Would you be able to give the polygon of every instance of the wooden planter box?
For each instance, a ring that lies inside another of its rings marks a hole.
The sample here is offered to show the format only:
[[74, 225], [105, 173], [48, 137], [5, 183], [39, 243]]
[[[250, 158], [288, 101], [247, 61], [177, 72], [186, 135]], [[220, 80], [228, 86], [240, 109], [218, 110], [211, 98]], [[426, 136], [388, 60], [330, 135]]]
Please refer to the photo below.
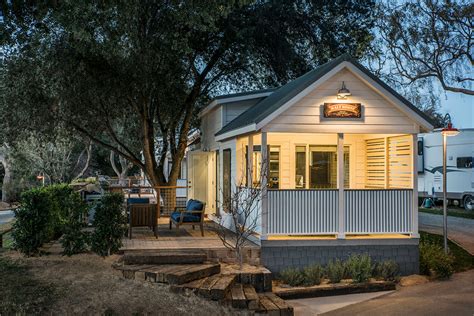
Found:
[[365, 293], [381, 291], [388, 291], [395, 290], [396, 286], [395, 282], [387, 281], [373, 281], [366, 283], [362, 283], [354, 284], [347, 280], [344, 281], [336, 284], [323, 284], [315, 286], [305, 287], [283, 287], [280, 285], [273, 285], [273, 293], [274, 293], [283, 299], [294, 299], [329, 296], [342, 295], [361, 293]]

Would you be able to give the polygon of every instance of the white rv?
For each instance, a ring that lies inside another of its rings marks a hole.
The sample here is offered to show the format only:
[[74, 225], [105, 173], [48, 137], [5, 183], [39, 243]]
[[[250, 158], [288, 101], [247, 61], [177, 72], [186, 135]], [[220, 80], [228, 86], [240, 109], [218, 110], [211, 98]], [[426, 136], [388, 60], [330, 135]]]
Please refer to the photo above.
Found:
[[[447, 138], [447, 191], [448, 203], [462, 206], [467, 210], [474, 211], [474, 166], [473, 162], [474, 152], [474, 129], [461, 129], [457, 136]], [[426, 134], [420, 134], [418, 140], [418, 189], [420, 198], [433, 197], [442, 198], [443, 190], [443, 165], [442, 136], [440, 130], [436, 130], [432, 133]]]

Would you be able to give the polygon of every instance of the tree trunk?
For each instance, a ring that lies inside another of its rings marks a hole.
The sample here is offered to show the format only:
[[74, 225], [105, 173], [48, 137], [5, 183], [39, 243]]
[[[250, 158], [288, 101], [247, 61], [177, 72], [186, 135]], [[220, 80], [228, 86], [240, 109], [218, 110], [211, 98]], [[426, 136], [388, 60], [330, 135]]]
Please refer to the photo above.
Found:
[[4, 176], [2, 186], [2, 202], [6, 202], [9, 203], [11, 198], [9, 194], [12, 177], [11, 165], [9, 164], [7, 153], [6, 154], [7, 149], [2, 150], [4, 151], [0, 151], [0, 162], [2, 165], [4, 169]]

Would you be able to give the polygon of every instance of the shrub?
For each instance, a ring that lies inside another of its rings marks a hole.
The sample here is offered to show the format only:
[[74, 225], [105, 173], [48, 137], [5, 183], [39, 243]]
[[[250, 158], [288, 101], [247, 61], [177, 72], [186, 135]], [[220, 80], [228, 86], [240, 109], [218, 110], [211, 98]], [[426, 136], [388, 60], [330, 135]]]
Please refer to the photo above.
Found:
[[68, 205], [67, 206], [68, 211], [64, 220], [64, 225], [62, 228], [63, 235], [61, 239], [61, 243], [63, 247], [63, 254], [70, 256], [79, 253], [86, 251], [89, 243], [89, 234], [83, 230], [84, 226], [83, 219], [87, 212], [87, 205], [82, 200], [79, 194], [72, 191], [67, 201]]
[[445, 254], [443, 249], [441, 246], [431, 243], [421, 242], [419, 247], [420, 253], [420, 273], [427, 275], [435, 276], [437, 278], [448, 278], [454, 273], [453, 262], [454, 264], [453, 256]]
[[399, 267], [397, 263], [395, 261], [391, 260], [386, 260], [375, 265], [373, 276], [381, 278], [386, 281], [396, 281], [399, 275]]
[[305, 268], [303, 272], [304, 276], [304, 283], [311, 286], [314, 285], [320, 285], [323, 274], [323, 269], [319, 264], [315, 264], [309, 266]]
[[28, 256], [38, 253], [38, 251], [42, 244], [49, 241], [52, 236], [52, 225], [51, 227], [52, 218], [49, 195], [42, 188], [25, 191], [21, 196], [21, 207], [14, 211], [16, 220], [13, 225], [12, 235], [14, 243], [14, 247], [21, 252]]
[[372, 272], [371, 257], [367, 254], [362, 255], [352, 255], [347, 261], [347, 267], [351, 277], [354, 283], [363, 283], [368, 281], [371, 276]]
[[66, 235], [62, 242], [65, 247], [65, 254], [72, 254], [84, 250], [84, 235], [81, 231], [81, 227], [80, 220], [85, 211], [85, 203], [81, 200], [80, 195], [67, 185], [61, 184], [41, 188], [37, 188], [26, 191], [22, 194], [21, 201], [21, 207], [15, 211], [16, 220], [13, 226], [13, 233], [14, 247], [23, 253], [29, 255], [37, 253], [39, 248], [45, 243], [59, 237], [65, 232]]
[[339, 283], [342, 279], [344, 275], [344, 271], [345, 269], [343, 263], [338, 259], [331, 261], [327, 264], [326, 269], [326, 273], [330, 283]]
[[123, 195], [119, 193], [112, 193], [110, 194], [106, 194], [98, 204], [96, 210], [94, 220], [95, 229], [92, 235], [91, 242], [92, 250], [102, 256], [107, 256], [118, 251], [122, 245], [122, 238], [126, 231], [126, 218], [123, 213]]
[[294, 268], [287, 268], [280, 272], [280, 276], [282, 281], [286, 284], [290, 285], [291, 286], [299, 286], [305, 283], [305, 277], [303, 273], [299, 270]]

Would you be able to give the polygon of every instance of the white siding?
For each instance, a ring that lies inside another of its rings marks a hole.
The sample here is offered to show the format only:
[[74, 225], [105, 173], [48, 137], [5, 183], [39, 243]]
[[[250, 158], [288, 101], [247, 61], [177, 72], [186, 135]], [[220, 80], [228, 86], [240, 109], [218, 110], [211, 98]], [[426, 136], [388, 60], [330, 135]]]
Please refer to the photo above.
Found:
[[[418, 128], [415, 122], [389, 102], [384, 97], [368, 86], [355, 75], [347, 69], [343, 69], [321, 85], [300, 100], [268, 124], [264, 129], [270, 132], [316, 132], [369, 133], [414, 133], [418, 132]], [[321, 106], [324, 102], [337, 103], [343, 103], [347, 102], [356, 103], [361, 103], [363, 107], [362, 120], [331, 120], [323, 118]], [[348, 88], [352, 94], [347, 100], [338, 100], [335, 95], [341, 86], [343, 80]]]
[[217, 107], [217, 108], [208, 113], [202, 117], [201, 121], [201, 125], [200, 129], [202, 134], [201, 137], [201, 148], [204, 150], [214, 150], [217, 148], [217, 144], [215, 140], [215, 135], [222, 127], [222, 107]]

